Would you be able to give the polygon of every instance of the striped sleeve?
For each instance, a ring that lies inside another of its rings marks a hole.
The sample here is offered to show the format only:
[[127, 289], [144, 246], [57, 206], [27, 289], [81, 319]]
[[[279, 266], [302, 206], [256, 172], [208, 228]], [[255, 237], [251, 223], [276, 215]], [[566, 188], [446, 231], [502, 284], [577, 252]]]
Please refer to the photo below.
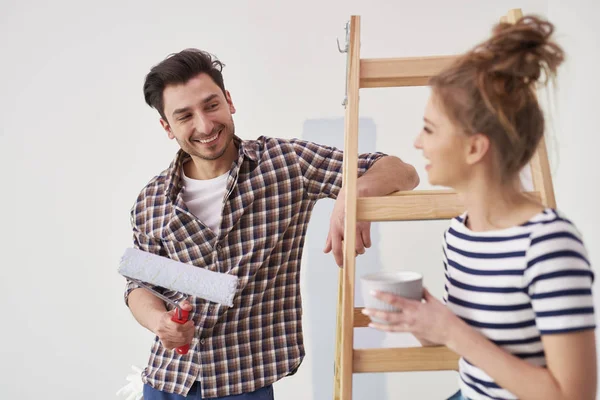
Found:
[[447, 245], [446, 242], [446, 238], [447, 230], [443, 233], [442, 248], [442, 260], [444, 272], [444, 283], [442, 300], [444, 304], [447, 304], [448, 300], [449, 275], [448, 264], [446, 249]]
[[594, 274], [589, 263], [586, 248], [579, 232], [571, 222], [559, 218], [541, 225], [532, 232], [526, 258], [527, 262], [524, 276], [526, 288], [530, 297], [535, 316], [536, 324], [541, 334], [553, 334], [595, 328], [594, 306], [592, 292]]

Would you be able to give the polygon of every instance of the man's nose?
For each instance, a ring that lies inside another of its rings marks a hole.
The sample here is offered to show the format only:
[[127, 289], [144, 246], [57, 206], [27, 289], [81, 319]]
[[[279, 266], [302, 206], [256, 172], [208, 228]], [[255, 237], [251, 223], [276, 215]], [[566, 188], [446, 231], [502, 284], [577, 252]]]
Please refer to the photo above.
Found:
[[198, 132], [203, 135], [209, 135], [213, 132], [214, 124], [209, 117], [201, 113], [199, 113], [195, 118], [195, 127]]

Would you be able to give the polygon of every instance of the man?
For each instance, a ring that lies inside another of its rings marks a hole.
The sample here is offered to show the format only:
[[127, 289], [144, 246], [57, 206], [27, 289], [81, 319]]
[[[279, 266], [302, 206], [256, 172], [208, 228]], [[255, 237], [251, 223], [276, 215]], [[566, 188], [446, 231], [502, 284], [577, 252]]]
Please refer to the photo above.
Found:
[[[135, 247], [202, 268], [235, 275], [241, 280], [232, 309], [197, 297], [181, 303], [190, 313], [189, 321], [181, 326], [169, 320], [174, 310], [168, 310], [164, 302], [145, 290], [128, 281], [125, 300], [137, 321], [156, 335], [148, 366], [143, 373], [144, 399], [273, 399], [272, 383], [295, 372], [304, 357], [301, 321], [300, 264], [306, 229], [315, 201], [326, 197], [336, 199], [325, 251], [333, 251], [337, 264], [341, 266], [344, 213], [344, 194], [341, 190], [343, 153], [337, 149], [297, 139], [289, 140], [261, 137], [255, 140], [242, 140], [236, 136], [232, 115], [236, 110], [230, 94], [225, 88], [221, 71], [223, 64], [202, 50], [189, 49], [170, 56], [151, 69], [144, 84], [145, 101], [159, 112], [161, 124], [170, 139], [176, 140], [181, 148], [169, 168], [150, 181], [140, 194], [132, 210], [132, 222]], [[384, 195], [399, 190], [411, 190], [418, 184], [418, 177], [413, 167], [394, 157], [375, 153], [360, 155], [358, 187], [362, 196]], [[356, 252], [361, 255], [370, 245], [369, 223], [359, 223]], [[159, 288], [166, 296], [179, 303], [183, 294]], [[188, 355], [178, 355], [174, 348], [190, 343]]]

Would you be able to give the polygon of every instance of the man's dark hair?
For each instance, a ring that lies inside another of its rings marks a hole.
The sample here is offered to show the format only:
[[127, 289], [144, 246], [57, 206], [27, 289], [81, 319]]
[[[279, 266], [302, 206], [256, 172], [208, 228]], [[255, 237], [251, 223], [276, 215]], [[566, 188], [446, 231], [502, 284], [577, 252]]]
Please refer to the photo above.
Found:
[[178, 53], [171, 54], [164, 60], [152, 68], [146, 77], [143, 88], [145, 100], [148, 105], [156, 109], [164, 120], [167, 121], [164, 111], [163, 92], [166, 86], [172, 84], [184, 84], [191, 79], [201, 73], [206, 73], [221, 89], [225, 95], [225, 88], [222, 73], [223, 63], [214, 56], [207, 52], [197, 49], [186, 49]]

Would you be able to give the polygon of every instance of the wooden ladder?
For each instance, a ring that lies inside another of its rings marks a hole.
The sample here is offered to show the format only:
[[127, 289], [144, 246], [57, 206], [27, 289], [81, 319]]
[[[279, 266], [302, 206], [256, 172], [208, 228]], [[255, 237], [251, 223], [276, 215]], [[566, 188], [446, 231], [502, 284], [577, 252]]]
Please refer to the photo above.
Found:
[[[357, 187], [359, 96], [359, 89], [366, 88], [414, 86], [426, 86], [429, 78], [436, 74], [454, 60], [456, 56], [444, 56], [378, 59], [360, 59], [360, 16], [351, 16], [347, 30], [347, 74], [345, 106], [345, 130], [343, 180], [346, 193], [345, 205], [346, 209], [344, 240], [343, 267], [340, 271], [339, 282], [335, 360], [334, 400], [352, 400], [352, 378], [354, 373], [457, 370], [459, 357], [444, 346], [431, 347], [354, 349], [354, 328], [368, 326], [369, 320], [354, 303], [355, 285], [355, 234], [357, 221], [398, 221], [450, 219], [462, 213], [464, 208], [455, 192], [448, 190], [432, 190], [397, 192], [389, 196], [379, 197], [357, 198]], [[545, 142], [543, 138], [530, 164], [534, 190], [530, 193], [548, 207], [555, 207], [555, 200]], [[513, 9], [499, 20], [503, 22], [515, 23], [522, 15], [521, 9]]]

